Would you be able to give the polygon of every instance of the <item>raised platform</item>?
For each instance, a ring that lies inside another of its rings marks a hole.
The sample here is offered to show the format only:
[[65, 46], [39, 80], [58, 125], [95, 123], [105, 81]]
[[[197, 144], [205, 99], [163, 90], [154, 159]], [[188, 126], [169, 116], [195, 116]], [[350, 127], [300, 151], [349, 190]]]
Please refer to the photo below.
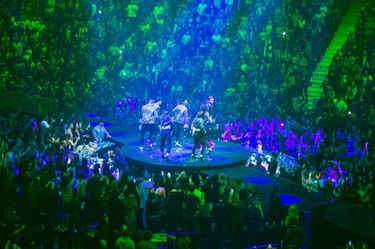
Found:
[[249, 155], [249, 151], [240, 145], [221, 141], [215, 141], [215, 145], [212, 152], [209, 154], [205, 154], [203, 162], [199, 159], [191, 158], [191, 154], [193, 145], [193, 138], [187, 137], [182, 140], [182, 147], [180, 148], [173, 143], [171, 152], [168, 160], [161, 157], [160, 146], [160, 138], [156, 139], [152, 150], [149, 149], [149, 143], [145, 142], [145, 146], [142, 152], [139, 148], [139, 134], [131, 134], [121, 139], [121, 141], [125, 144], [121, 149], [123, 154], [126, 158], [130, 165], [137, 165], [137, 167], [151, 167], [154, 169], [173, 171], [178, 171], [182, 170], [187, 171], [198, 171], [210, 169], [220, 169], [243, 165], [247, 160]]

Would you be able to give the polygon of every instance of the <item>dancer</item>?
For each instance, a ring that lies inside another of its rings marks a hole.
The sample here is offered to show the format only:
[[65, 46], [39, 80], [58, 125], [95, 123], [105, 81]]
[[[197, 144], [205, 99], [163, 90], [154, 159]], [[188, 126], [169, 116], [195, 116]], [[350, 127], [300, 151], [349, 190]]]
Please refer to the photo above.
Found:
[[182, 147], [181, 143], [180, 142], [180, 137], [182, 130], [188, 127], [188, 110], [186, 106], [188, 102], [187, 100], [184, 100], [172, 110], [175, 126], [175, 137], [176, 141], [175, 142], [176, 146], [181, 147]]
[[[153, 133], [154, 137], [154, 141], [155, 139], [159, 134], [160, 132], [160, 116], [156, 117], [158, 118], [155, 118], [154, 131]], [[162, 104], [162, 99], [157, 99], [154, 104], [155, 110], [159, 116], [159, 112]], [[149, 137], [149, 140], [151, 140], [151, 137]]]
[[212, 116], [212, 111], [214, 102], [214, 98], [213, 96], [209, 96], [207, 100], [207, 102], [205, 106], [206, 110], [205, 117], [205, 124], [207, 129], [207, 133], [206, 134], [209, 147], [212, 151], [212, 149], [215, 145], [215, 143], [211, 141], [210, 137], [212, 134], [213, 126], [216, 121], [216, 116], [214, 119]]
[[[161, 142], [160, 147], [161, 153], [161, 157], [166, 159], [168, 161], [172, 146], [172, 135], [173, 125], [173, 121], [168, 110], [165, 110], [160, 118], [161, 122], [161, 132], [160, 130]], [[167, 153], [164, 154], [164, 151], [165, 143], [167, 143]]]
[[[204, 119], [206, 114], [206, 108], [203, 104], [200, 111], [197, 114], [196, 118], [193, 120], [192, 127], [192, 133], [194, 140], [194, 145], [193, 145], [191, 157], [194, 158], [198, 158], [202, 161], [204, 161], [203, 157], [205, 150], [207, 146], [207, 142], [206, 131], [204, 123]], [[194, 153], [200, 144], [202, 146], [200, 152], [199, 156], [198, 156]]]
[[157, 123], [158, 117], [158, 110], [160, 107], [160, 105], [155, 105], [155, 101], [151, 98], [148, 103], [142, 106], [141, 112], [142, 116], [141, 121], [140, 119], [141, 127], [141, 132], [139, 149], [142, 151], [143, 150], [144, 142], [144, 137], [147, 130], [150, 134], [149, 139], [150, 137], [150, 142], [149, 146], [150, 150], [152, 150], [155, 128], [155, 124]]

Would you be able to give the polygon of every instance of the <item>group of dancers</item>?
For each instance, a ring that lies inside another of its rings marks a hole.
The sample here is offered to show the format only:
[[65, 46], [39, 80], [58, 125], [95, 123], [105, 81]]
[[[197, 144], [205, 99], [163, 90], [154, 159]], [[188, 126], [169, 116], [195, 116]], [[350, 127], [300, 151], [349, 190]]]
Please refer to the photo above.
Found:
[[[155, 138], [158, 131], [160, 131], [160, 147], [161, 157], [164, 159], [169, 160], [170, 153], [172, 148], [172, 137], [175, 137], [175, 145], [182, 148], [181, 137], [185, 129], [189, 128], [189, 122], [188, 109], [187, 107], [188, 101], [184, 100], [171, 111], [165, 109], [160, 116], [159, 114], [162, 102], [162, 100], [155, 100], [151, 99], [147, 104], [143, 105], [141, 109], [140, 130], [140, 141], [139, 150], [144, 151], [145, 135], [147, 131], [149, 134], [149, 149], [152, 150]], [[192, 158], [204, 161], [204, 155], [205, 153], [209, 154], [215, 144], [209, 139], [209, 126], [213, 124], [214, 120], [210, 112], [212, 109], [214, 102], [214, 96], [209, 96], [206, 104], [202, 104], [199, 110], [190, 125], [190, 127], [194, 143], [191, 154]], [[198, 149], [199, 147], [199, 153], [196, 153]]]

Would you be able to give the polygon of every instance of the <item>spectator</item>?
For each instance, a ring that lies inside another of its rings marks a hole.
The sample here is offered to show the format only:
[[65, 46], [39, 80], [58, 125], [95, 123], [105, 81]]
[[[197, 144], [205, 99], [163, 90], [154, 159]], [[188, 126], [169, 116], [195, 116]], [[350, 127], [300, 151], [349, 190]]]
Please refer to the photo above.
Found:
[[104, 122], [101, 120], [99, 120], [97, 125], [93, 128], [93, 134], [94, 142], [99, 143], [104, 142], [107, 138], [111, 138], [110, 134], [109, 133], [104, 126]]
[[184, 222], [185, 228], [184, 226], [184, 231], [195, 232], [199, 231], [198, 230], [197, 214], [199, 209], [200, 209], [201, 203], [200, 199], [194, 194], [195, 188], [196, 190], [194, 183], [189, 184], [189, 191], [184, 197]]
[[324, 229], [325, 225], [325, 218], [327, 207], [327, 205], [320, 194], [316, 194], [315, 197], [315, 204], [311, 212], [311, 217], [309, 225], [312, 239], [311, 244], [311, 248], [320, 248], [324, 242], [325, 241], [325, 237], [323, 229]]
[[123, 229], [123, 235], [117, 239], [115, 245], [115, 249], [135, 249], [135, 245], [134, 241], [130, 238], [130, 232], [127, 228], [126, 225]]
[[183, 202], [184, 194], [181, 189], [181, 184], [178, 182], [176, 182], [173, 188], [169, 193], [167, 197], [165, 209], [165, 213], [166, 227], [168, 231], [180, 231], [183, 227]]
[[291, 219], [289, 228], [287, 229], [285, 237], [283, 241], [283, 245], [285, 245], [285, 248], [291, 249], [295, 249], [302, 248], [303, 244], [302, 243], [303, 238], [305, 237], [305, 233], [302, 228], [298, 226], [298, 225], [294, 219]]

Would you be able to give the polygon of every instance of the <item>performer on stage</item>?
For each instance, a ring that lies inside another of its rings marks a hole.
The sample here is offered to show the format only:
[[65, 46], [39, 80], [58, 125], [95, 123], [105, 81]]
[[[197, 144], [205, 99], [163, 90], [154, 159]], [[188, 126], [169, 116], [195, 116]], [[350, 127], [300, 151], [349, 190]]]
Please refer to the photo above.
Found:
[[182, 130], [188, 127], [188, 114], [187, 105], [188, 101], [186, 100], [184, 100], [172, 110], [175, 126], [175, 136], [176, 140], [175, 143], [178, 147], [182, 147], [181, 143], [180, 142], [180, 137]]
[[141, 112], [142, 116], [141, 121], [140, 119], [141, 125], [141, 129], [140, 144], [139, 146], [140, 150], [143, 150], [144, 142], [144, 137], [147, 130], [150, 134], [150, 144], [149, 146], [151, 151], [153, 146], [154, 138], [155, 126], [157, 122], [158, 118], [158, 111], [160, 107], [160, 105], [155, 105], [155, 101], [151, 98], [148, 103], [142, 106]]
[[[160, 126], [159, 128], [160, 122], [160, 116], [156, 117], [155, 119], [155, 122], [153, 136], [154, 134], [154, 141], [155, 139], [158, 135], [160, 132]], [[159, 114], [162, 103], [162, 99], [157, 99], [154, 104], [155, 110], [159, 116]], [[151, 134], [148, 139], [151, 140]]]
[[[197, 114], [196, 118], [193, 120], [192, 127], [192, 133], [194, 140], [194, 144], [192, 149], [192, 153], [191, 157], [193, 158], [197, 158], [197, 157], [202, 161], [204, 161], [203, 157], [205, 150], [208, 145], [207, 146], [207, 141], [205, 125], [204, 119], [205, 119], [206, 112], [206, 108], [203, 104], [200, 111]], [[199, 156], [195, 155], [196, 150], [199, 146], [200, 144], [202, 147]]]
[[213, 96], [209, 96], [207, 100], [207, 102], [205, 106], [206, 110], [205, 115], [205, 123], [207, 132], [206, 134], [208, 142], [209, 147], [212, 151], [212, 147], [216, 146], [215, 145], [215, 143], [211, 141], [210, 137], [212, 134], [211, 135], [212, 129], [212, 125], [216, 122], [216, 118], [213, 118], [212, 115], [212, 110], [214, 102], [214, 98]]
[[[161, 153], [161, 157], [166, 159], [168, 161], [172, 146], [172, 136], [173, 124], [173, 120], [170, 115], [170, 112], [167, 110], [165, 110], [160, 118], [161, 122], [161, 132], [160, 130], [161, 142], [160, 147]], [[165, 143], [167, 143], [167, 152], [165, 155], [164, 152]]]

